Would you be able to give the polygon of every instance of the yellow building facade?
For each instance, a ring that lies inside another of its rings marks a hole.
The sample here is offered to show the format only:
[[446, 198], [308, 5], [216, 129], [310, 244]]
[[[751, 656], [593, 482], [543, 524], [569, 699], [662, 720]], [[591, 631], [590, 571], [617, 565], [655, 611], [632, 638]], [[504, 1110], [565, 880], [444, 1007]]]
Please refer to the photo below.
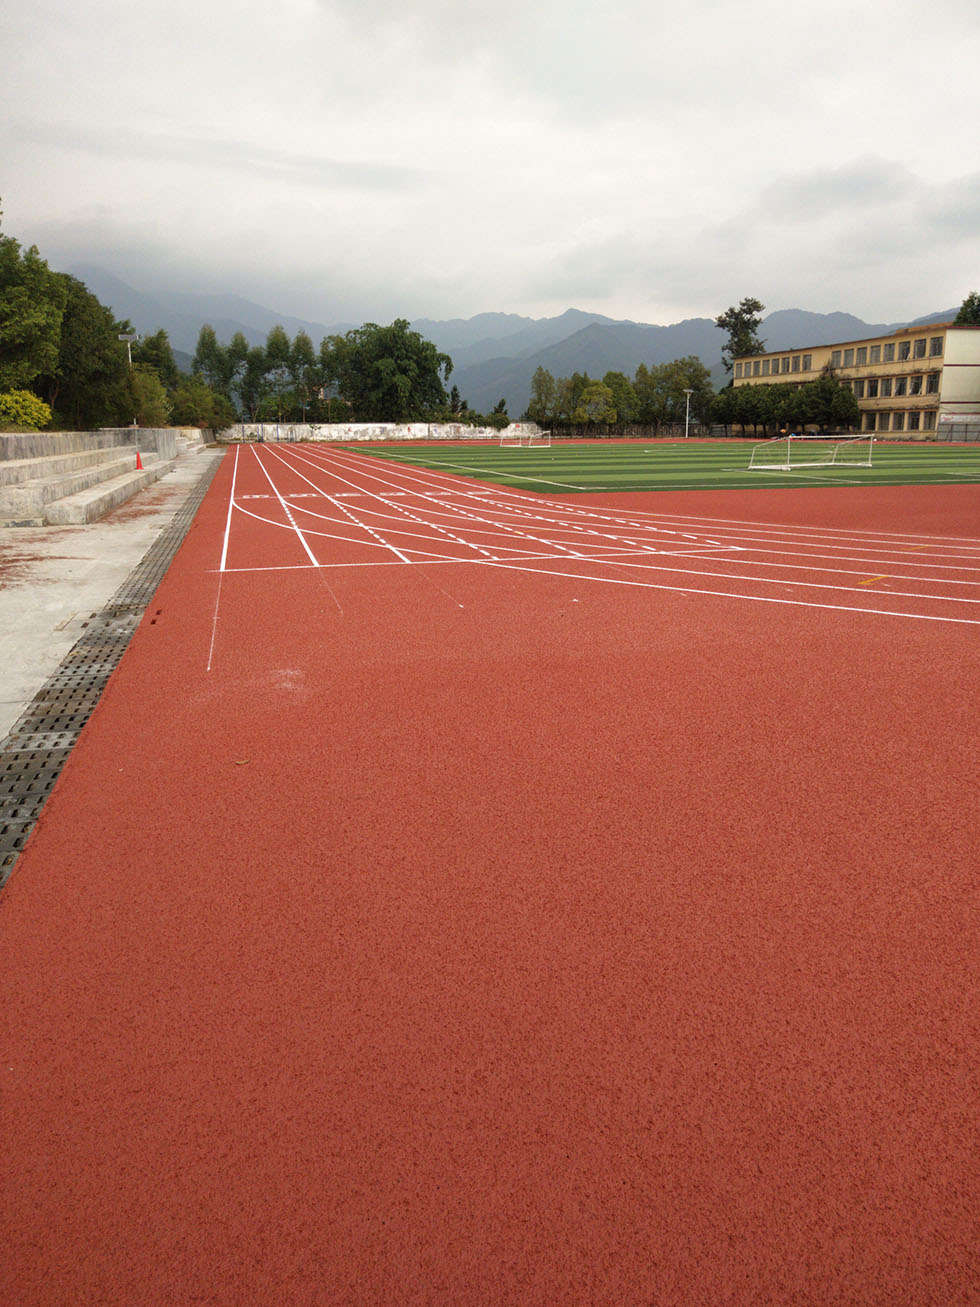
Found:
[[980, 439], [980, 328], [942, 323], [901, 329], [885, 335], [828, 345], [763, 353], [734, 359], [733, 386], [786, 383], [800, 385], [828, 373], [853, 390], [860, 410], [861, 431], [893, 433], [900, 438], [947, 439]]

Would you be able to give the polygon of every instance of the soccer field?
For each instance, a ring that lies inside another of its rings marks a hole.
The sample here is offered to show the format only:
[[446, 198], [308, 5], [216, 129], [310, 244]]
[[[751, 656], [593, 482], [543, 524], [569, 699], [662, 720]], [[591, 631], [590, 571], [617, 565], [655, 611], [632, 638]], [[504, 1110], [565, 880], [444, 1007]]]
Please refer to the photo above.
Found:
[[595, 441], [520, 448], [481, 444], [397, 446], [355, 445], [356, 451], [397, 462], [445, 471], [512, 487], [551, 493], [735, 488], [749, 486], [809, 487], [855, 485], [949, 484], [980, 482], [980, 447], [875, 444], [872, 468], [849, 466], [804, 467], [790, 471], [748, 470], [749, 457], [755, 441], [631, 442]]

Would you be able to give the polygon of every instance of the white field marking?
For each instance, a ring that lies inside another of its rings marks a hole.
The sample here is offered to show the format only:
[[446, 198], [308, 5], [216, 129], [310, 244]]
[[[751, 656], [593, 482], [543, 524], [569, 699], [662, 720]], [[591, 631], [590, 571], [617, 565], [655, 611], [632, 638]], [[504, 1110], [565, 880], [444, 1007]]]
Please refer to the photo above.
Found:
[[213, 617], [206, 672], [211, 672], [218, 620], [223, 577], [227, 569], [226, 564], [231, 520], [235, 502], [235, 490], [240, 446], [236, 446], [232, 478], [229, 497], [229, 503], [218, 575], [218, 583]]
[[[562, 549], [565, 553], [574, 557], [582, 557], [581, 553], [550, 540], [546, 540], [526, 532], [519, 531], [512, 528], [504, 528], [508, 535], [533, 540], [539, 545], [543, 544], [553, 548]], [[466, 518], [499, 528], [500, 524], [485, 517], [474, 514], [463, 509], [458, 509], [457, 513]], [[331, 465], [326, 464], [323, 460], [318, 458], [316, 462], [324, 472], [343, 480]], [[356, 471], [383, 484], [391, 484], [382, 477], [357, 466]], [[431, 497], [420, 492], [414, 492], [418, 498], [428, 499]], [[341, 462], [341, 466], [346, 470], [351, 471], [349, 464]], [[332, 462], [337, 461], [336, 455], [328, 455]], [[375, 495], [381, 502], [385, 502], [384, 497]]]
[[276, 451], [269, 452], [275, 452], [278, 459], [296, 475], [305, 481], [326, 499], [333, 504], [353, 522], [371, 535], [375, 540], [395, 554], [407, 564], [410, 560], [403, 553], [371, 527], [361, 521], [349, 509], [323, 490], [297, 470], [293, 465]]
[[864, 586], [847, 586], [807, 580], [795, 580], [784, 577], [760, 577], [729, 572], [716, 572], [676, 567], [654, 563], [640, 562], [619, 562], [612, 559], [597, 560], [610, 566], [625, 567], [644, 570], [653, 570], [736, 581], [744, 581], [762, 585], [768, 584], [799, 589], [818, 589], [866, 594], [881, 594], [894, 599], [921, 599], [943, 603], [980, 604], [980, 598], [929, 594], [914, 592], [869, 590]]
[[224, 572], [226, 561], [232, 515], [235, 504], [235, 492], [239, 453], [241, 446], [236, 446], [227, 517], [222, 550], [220, 570]]
[[[522, 505], [511, 505], [505, 501], [503, 505], [491, 495], [468, 491], [468, 497], [479, 499], [499, 514], [501, 510], [512, 513], [524, 519], [546, 522], [550, 528], [556, 525], [556, 518], [545, 513], [533, 512]], [[620, 533], [614, 534], [591, 527], [585, 527], [576, 523], [560, 522], [560, 529], [636, 546], [650, 553], [660, 553], [660, 549]], [[495, 530], [502, 530], [523, 536], [528, 534], [518, 530], [515, 523], [503, 520], [498, 516], [491, 521]], [[433, 483], [416, 474], [402, 472], [402, 481], [387, 484], [405, 484], [405, 478], [430, 487]], [[697, 540], [694, 536], [674, 530], [651, 528], [659, 533], [676, 537], [680, 535], [689, 540]], [[556, 540], [554, 531], [549, 531], [548, 543], [559, 548], [564, 547], [561, 541]], [[713, 548], [739, 548], [733, 545], [725, 545], [717, 541], [708, 541], [707, 546]], [[626, 525], [642, 530], [651, 530], [646, 524], [628, 521]], [[376, 480], [384, 480], [379, 476], [359, 467], [358, 470]], [[420, 497], [431, 499], [432, 495], [427, 495], [420, 491], [412, 491]], [[474, 520], [490, 521], [486, 516], [478, 517], [474, 516]], [[570, 509], [563, 505], [565, 517], [570, 516]], [[617, 525], [623, 525], [621, 517]], [[579, 552], [569, 549], [570, 554]], [[537, 506], [538, 501], [529, 501]], [[529, 536], [539, 540], [540, 536]], [[464, 510], [456, 509], [457, 513]]]
[[283, 498], [264, 465], [256, 450], [256, 445], [251, 445], [252, 450], [260, 467], [273, 490], [286, 516], [297, 535], [304, 549], [314, 566], [320, 566], [318, 562], [302, 532], [295, 522], [289, 506]]
[[729, 591], [718, 592], [695, 587], [672, 586], [656, 583], [606, 577], [586, 576], [580, 573], [566, 573], [537, 568], [531, 568], [512, 563], [480, 561], [476, 565], [538, 574], [552, 577], [635, 587], [649, 589], [781, 605], [820, 609], [843, 613], [862, 613], [937, 622], [980, 626], [980, 620], [955, 617], [949, 617], [843, 605], [827, 604], [800, 600], [742, 594]]
[[[541, 477], [529, 476], [509, 472], [494, 470], [494, 476], [500, 476], [512, 480], [523, 480], [562, 487], [577, 491], [587, 490], [587, 487]], [[440, 466], [449, 466], [480, 473], [486, 476], [488, 472], [487, 467], [481, 468], [456, 462], [447, 461]]]
[[[877, 552], [904, 553], [895, 543], [897, 535], [898, 540], [919, 539], [928, 539], [938, 544], [942, 542], [948, 544], [952, 540], [963, 540], [963, 537], [943, 537], [903, 536], [898, 533], [891, 533], [863, 531], [853, 532], [845, 529], [829, 528], [790, 527], [771, 524], [757, 524], [768, 530], [770, 535], [790, 533], [797, 538], [792, 542], [810, 549], [815, 542], [810, 539], [800, 539], [801, 534], [833, 539], [835, 545], [839, 548], [843, 542], [839, 537], [851, 535], [853, 543], [870, 552], [876, 552], [874, 546], [866, 538], [859, 541], [853, 540], [853, 535], [857, 534], [864, 537], [876, 535], [884, 545], [883, 537], [891, 536], [890, 546]], [[507, 491], [502, 495], [492, 496], [485, 491], [468, 490], [464, 492], [468, 497], [481, 499], [485, 503], [492, 503], [497, 510], [513, 511], [520, 504], [523, 510], [520, 515], [531, 515], [531, 505], [536, 511], [533, 516], [545, 516], [539, 512], [544, 505], [553, 504], [566, 516], [575, 516], [584, 515], [601, 518], [607, 521], [617, 516], [608, 511], [601, 513], [588, 510], [575, 509], [565, 501], [559, 504], [537, 497], [532, 498], [519, 492]], [[714, 528], [713, 534], [718, 535], [717, 524], [721, 523], [732, 524], [743, 528], [754, 523], [743, 523], [730, 519], [692, 519], [687, 515], [672, 515], [656, 514], [657, 523], [643, 523], [644, 528], [663, 531], [665, 527], [657, 524], [666, 518], [675, 520], [675, 529], [668, 533], [673, 535], [680, 534], [676, 528], [678, 519], [700, 525], [710, 522]], [[950, 565], [937, 564], [936, 560], [925, 560], [920, 565], [907, 558], [906, 565], [940, 567], [946, 570], [971, 570]], [[784, 558], [787, 551], [754, 549], [751, 544], [736, 547], [733, 541], [731, 547], [740, 548], [748, 552], [757, 552], [780, 553]], [[435, 478], [425, 479], [417, 474], [405, 474], [408, 479], [431, 486]], [[880, 566], [883, 560], [879, 558], [869, 559], [848, 558], [839, 561], [863, 561]], [[756, 563], [745, 557], [744, 562], [754, 566], [779, 566], [779, 564]], [[635, 511], [628, 514], [632, 518], [651, 515]], [[840, 556], [826, 553], [825, 558], [832, 560]], [[436, 482], [440, 489], [444, 489], [444, 482]], [[800, 557], [809, 558], [814, 556], [801, 553]], [[773, 540], [766, 540], [767, 544], [779, 543]], [[511, 524], [498, 523], [503, 527]], [[618, 521], [623, 522], [621, 513]], [[934, 578], [921, 578], [930, 581]], [[642, 524], [635, 522], [637, 528]], [[836, 570], [827, 567], [827, 571]], [[430, 472], [429, 468], [422, 471]], [[788, 567], [792, 564], [782, 564]]]

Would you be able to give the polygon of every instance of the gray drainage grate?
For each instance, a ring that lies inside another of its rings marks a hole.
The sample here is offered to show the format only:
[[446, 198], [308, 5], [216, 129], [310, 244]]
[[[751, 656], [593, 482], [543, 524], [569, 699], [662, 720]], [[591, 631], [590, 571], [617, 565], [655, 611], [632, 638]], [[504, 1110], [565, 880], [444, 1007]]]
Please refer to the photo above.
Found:
[[88, 624], [87, 629], [38, 693], [0, 746], [0, 889], [6, 882], [81, 731], [98, 702], [111, 675], [123, 655], [142, 616], [182, 542], [222, 461], [216, 457], [186, 498], [179, 510], [114, 596]]

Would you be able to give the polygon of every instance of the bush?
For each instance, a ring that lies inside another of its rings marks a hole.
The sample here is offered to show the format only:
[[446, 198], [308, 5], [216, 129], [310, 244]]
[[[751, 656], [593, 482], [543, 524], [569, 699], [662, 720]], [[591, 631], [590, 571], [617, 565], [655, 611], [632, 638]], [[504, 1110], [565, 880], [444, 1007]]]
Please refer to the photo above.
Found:
[[50, 424], [52, 414], [51, 407], [32, 393], [25, 390], [14, 390], [0, 394], [0, 427], [6, 427], [30, 430], [38, 430]]

